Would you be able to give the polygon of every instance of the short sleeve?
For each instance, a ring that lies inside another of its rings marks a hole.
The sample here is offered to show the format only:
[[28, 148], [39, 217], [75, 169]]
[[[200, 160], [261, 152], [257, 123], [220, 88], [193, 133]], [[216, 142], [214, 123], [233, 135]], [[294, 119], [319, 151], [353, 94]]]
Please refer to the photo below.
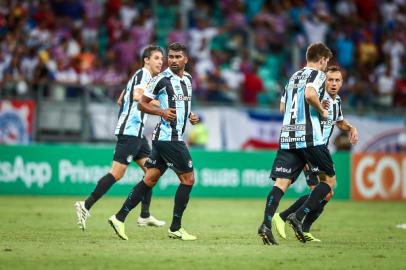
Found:
[[317, 91], [318, 95], [320, 95], [324, 88], [324, 84], [326, 77], [324, 72], [320, 71], [319, 70], [317, 74], [314, 78], [310, 78], [307, 82], [306, 85], [306, 87], [311, 87], [315, 89]]
[[140, 88], [144, 90], [145, 91], [149, 82], [151, 79], [152, 78], [150, 73], [148, 72], [143, 71], [139, 80], [137, 80], [137, 84], [133, 87], [136, 88]]
[[340, 121], [344, 120], [344, 117], [342, 111], [341, 104], [341, 100], [338, 100], [338, 115], [336, 121]]
[[281, 97], [280, 102], [282, 103], [286, 103], [287, 94], [286, 87], [285, 88], [285, 89]]
[[164, 82], [165, 77], [159, 76], [157, 76], [153, 78], [147, 83], [146, 91], [145, 89], [144, 95], [152, 99], [156, 99], [154, 98], [158, 95], [159, 91], [165, 87]]

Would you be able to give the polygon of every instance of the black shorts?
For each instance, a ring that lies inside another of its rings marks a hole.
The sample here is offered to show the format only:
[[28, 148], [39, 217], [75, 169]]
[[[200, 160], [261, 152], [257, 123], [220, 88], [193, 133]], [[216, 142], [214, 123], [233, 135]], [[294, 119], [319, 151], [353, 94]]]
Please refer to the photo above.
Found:
[[273, 164], [272, 172], [270, 177], [275, 180], [276, 178], [280, 178], [291, 179], [293, 183], [297, 178], [300, 174], [306, 164], [308, 164], [312, 173], [318, 174], [326, 174], [330, 176], [334, 176], [335, 172], [333, 162], [329, 151], [326, 145], [320, 145], [306, 148], [296, 149], [279, 149], [276, 157]]
[[318, 178], [316, 173], [312, 172], [309, 170], [303, 170], [306, 180], [307, 185], [311, 187], [312, 186], [316, 186], [319, 182]]
[[115, 148], [113, 160], [123, 164], [129, 165], [132, 161], [136, 161], [140, 159], [148, 157], [151, 152], [151, 149], [145, 137], [141, 138], [136, 136], [122, 135], [118, 135], [117, 138], [118, 139]]
[[183, 141], [152, 141], [152, 150], [151, 154], [145, 163], [146, 168], [158, 168], [161, 172], [162, 176], [168, 167], [175, 171], [177, 173], [185, 173], [193, 171], [193, 165], [191, 157], [188, 149], [186, 145]]

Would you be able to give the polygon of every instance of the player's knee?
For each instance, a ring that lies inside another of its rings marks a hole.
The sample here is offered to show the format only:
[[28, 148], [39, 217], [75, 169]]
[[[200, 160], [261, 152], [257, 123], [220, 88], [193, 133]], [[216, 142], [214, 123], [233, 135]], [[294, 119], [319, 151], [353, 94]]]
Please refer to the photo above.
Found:
[[329, 201], [332, 197], [334, 194], [333, 190], [331, 190], [326, 196], [324, 200], [327, 201]]
[[178, 174], [179, 179], [182, 184], [192, 186], [190, 185], [194, 185], [195, 181], [194, 172], [192, 171], [193, 172]]
[[194, 185], [195, 181], [195, 180], [194, 176], [193, 176], [186, 178], [184, 184], [187, 185]]
[[112, 176], [113, 176], [116, 181], [118, 181], [124, 176], [124, 172], [122, 172], [115, 170], [113, 170], [110, 172]]
[[282, 190], [283, 192], [287, 192], [286, 191], [290, 185], [291, 184], [291, 180], [287, 179], [279, 178], [277, 178], [274, 185], [275, 186]]
[[144, 181], [149, 187], [153, 187], [158, 181], [161, 175], [159, 170], [157, 169], [147, 169], [147, 170], [144, 177]]
[[333, 190], [336, 184], [336, 177], [334, 176], [330, 176], [326, 175], [326, 179], [325, 181], [331, 188]]
[[144, 178], [144, 181], [146, 185], [150, 187], [154, 187], [158, 181], [160, 179], [156, 177], [149, 177], [147, 178], [148, 177]]

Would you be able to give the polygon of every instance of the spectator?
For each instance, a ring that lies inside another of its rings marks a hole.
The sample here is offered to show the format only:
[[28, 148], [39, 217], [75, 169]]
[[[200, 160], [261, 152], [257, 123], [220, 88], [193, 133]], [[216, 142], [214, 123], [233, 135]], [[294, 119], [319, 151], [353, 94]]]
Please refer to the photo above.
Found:
[[358, 59], [359, 67], [360, 69], [365, 68], [370, 69], [374, 67], [378, 59], [378, 49], [376, 45], [373, 41], [371, 33], [364, 33], [364, 36], [358, 47]]
[[406, 107], [406, 69], [401, 76], [396, 82], [396, 88], [395, 86], [396, 91], [394, 101], [395, 99], [395, 105], [399, 106], [400, 107]]
[[207, 88], [208, 88], [207, 95], [207, 101], [212, 102], [225, 104], [229, 104], [233, 103], [233, 100], [227, 95], [230, 90], [227, 85], [225, 81], [221, 76], [220, 70], [216, 66], [212, 73], [208, 75]]
[[397, 32], [394, 31], [389, 34], [389, 38], [384, 42], [382, 48], [384, 53], [390, 55], [391, 63], [392, 74], [396, 79], [399, 75], [399, 74], [401, 67], [401, 60], [403, 56], [404, 54], [405, 56], [405, 47], [403, 43], [399, 40]]
[[189, 146], [194, 148], [201, 149], [205, 149], [207, 145], [209, 138], [209, 133], [203, 121], [203, 118], [200, 114], [199, 117], [200, 121], [196, 125], [192, 126], [192, 128], [188, 135], [188, 142]]
[[346, 69], [347, 70], [353, 70], [354, 60], [355, 46], [354, 41], [350, 38], [348, 34], [344, 32], [339, 32], [338, 35], [335, 46], [337, 51], [337, 53], [336, 57], [340, 66]]
[[258, 93], [259, 93], [265, 90], [264, 89], [263, 83], [261, 79], [257, 74], [258, 70], [258, 66], [259, 65], [255, 64], [251, 67], [246, 69], [244, 73], [244, 81], [242, 95], [242, 102], [247, 105], [257, 105], [257, 97]]
[[392, 73], [390, 65], [386, 65], [385, 72], [378, 77], [377, 86], [377, 90], [378, 95], [376, 99], [377, 106], [378, 105], [384, 107], [389, 107], [393, 105], [393, 100], [395, 88], [395, 79]]

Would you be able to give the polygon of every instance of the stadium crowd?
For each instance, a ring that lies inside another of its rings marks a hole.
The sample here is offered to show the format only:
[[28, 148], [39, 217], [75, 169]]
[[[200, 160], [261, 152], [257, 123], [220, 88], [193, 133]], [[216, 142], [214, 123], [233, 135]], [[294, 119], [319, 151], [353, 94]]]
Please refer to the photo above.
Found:
[[304, 51], [311, 42], [323, 42], [333, 49], [335, 57], [333, 61], [345, 70], [345, 82], [341, 95], [346, 106], [351, 108], [406, 107], [406, 0], [341, 0], [335, 1], [299, 0], [275, 1], [255, 0], [223, 0], [219, 1], [187, 0], [170, 1], [166, 0], [147, 1], [123, 0], [71, 0], [29, 1], [5, 0], [0, 3], [0, 97], [32, 97], [38, 89], [46, 84], [45, 94], [51, 98], [62, 99], [80, 94], [81, 87], [101, 85], [108, 89], [109, 96], [116, 98], [130, 75], [140, 67], [139, 53], [147, 44], [156, 43], [163, 47], [173, 41], [184, 42], [189, 46], [191, 59], [188, 69], [193, 76], [197, 99], [201, 102], [268, 106], [279, 102], [280, 94], [289, 75], [305, 62]]

